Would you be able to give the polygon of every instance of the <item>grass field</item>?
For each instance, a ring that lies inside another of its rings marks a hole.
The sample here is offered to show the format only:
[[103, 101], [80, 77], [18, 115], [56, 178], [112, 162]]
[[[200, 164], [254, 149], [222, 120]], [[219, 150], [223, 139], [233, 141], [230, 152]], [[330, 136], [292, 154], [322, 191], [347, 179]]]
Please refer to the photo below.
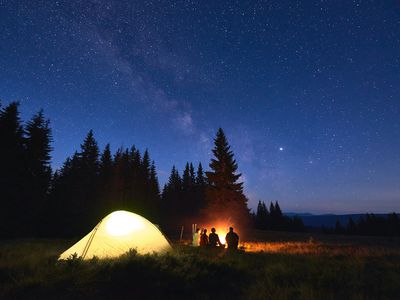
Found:
[[321, 236], [313, 234], [292, 234], [276, 232], [252, 232], [247, 234], [246, 242], [241, 245], [247, 250], [232, 253], [224, 250], [195, 249], [176, 243], [172, 253], [165, 255], [154, 255], [138, 256], [133, 252], [115, 260], [97, 260], [83, 261], [76, 259], [64, 262], [57, 262], [58, 255], [75, 241], [64, 240], [30, 240], [4, 241], [0, 243], [0, 299], [74, 299], [78, 298], [91, 299], [136, 299], [140, 298], [207, 299], [234, 299], [238, 298], [251, 299], [400, 299], [400, 243], [398, 239], [392, 239], [356, 237]]

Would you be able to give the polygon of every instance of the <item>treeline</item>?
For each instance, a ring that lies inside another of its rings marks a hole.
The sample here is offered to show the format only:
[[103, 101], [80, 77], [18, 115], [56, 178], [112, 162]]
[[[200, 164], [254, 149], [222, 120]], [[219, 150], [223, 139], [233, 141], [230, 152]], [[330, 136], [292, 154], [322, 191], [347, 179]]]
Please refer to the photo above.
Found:
[[120, 148], [113, 154], [108, 144], [101, 153], [92, 131], [88, 133], [79, 150], [66, 160], [60, 169], [53, 173], [50, 166], [52, 137], [49, 121], [45, 119], [41, 110], [26, 124], [21, 123], [17, 102], [0, 109], [0, 135], [1, 139], [0, 156], [0, 209], [1, 213], [0, 228], [0, 235], [4, 237], [31, 236], [73, 236], [83, 234], [109, 212], [119, 209], [131, 210], [143, 215], [155, 222], [160, 220], [161, 203], [159, 187], [155, 164], [151, 160], [147, 150], [142, 154], [133, 146], [129, 149]]
[[301, 218], [297, 216], [291, 217], [286, 216], [283, 214], [278, 202], [272, 203], [274, 202], [270, 202], [269, 211], [264, 201], [259, 201], [257, 208], [256, 213], [252, 215], [255, 228], [263, 230], [291, 231], [295, 231], [300, 232], [305, 231], [305, 227]]
[[323, 232], [330, 234], [362, 235], [390, 236], [400, 236], [400, 220], [399, 215], [395, 213], [391, 213], [386, 216], [379, 216], [372, 214], [367, 214], [355, 221], [350, 217], [347, 224], [341, 224], [339, 220], [336, 221], [335, 228], [330, 229], [326, 228], [323, 228]]
[[201, 163], [198, 164], [196, 172], [193, 165], [194, 164], [188, 162], [185, 167], [185, 168], [181, 177], [179, 171], [173, 166], [168, 180], [163, 189], [161, 197], [162, 201], [162, 205], [161, 206], [164, 213], [163, 223], [173, 225], [187, 223], [187, 221], [194, 220], [199, 214], [201, 210], [205, 208], [206, 204], [205, 196], [207, 184], [207, 179], [204, 173]]
[[42, 110], [25, 124], [21, 122], [17, 103], [12, 103], [3, 109], [0, 105], [0, 214], [0, 236], [5, 237], [38, 236], [79, 236], [87, 232], [104, 216], [114, 210], [123, 209], [133, 211], [162, 226], [174, 226], [178, 224], [203, 221], [214, 221], [224, 218], [235, 224], [249, 225], [250, 214], [247, 205], [247, 199], [243, 193], [242, 183], [238, 181], [237, 164], [223, 131], [220, 128], [215, 139], [214, 155], [208, 172], [204, 172], [200, 163], [195, 170], [193, 164], [188, 162], [181, 176], [174, 166], [168, 181], [161, 193], [155, 165], [147, 150], [142, 153], [133, 146], [129, 148], [119, 148], [112, 154], [109, 143], [101, 151], [92, 131], [87, 134], [78, 151], [66, 159], [61, 168], [53, 173], [50, 164], [52, 135], [49, 120], [45, 119]]
[[48, 214], [55, 218], [53, 224], [58, 224], [54, 231], [54, 235], [61, 232], [65, 235], [71, 236], [83, 233], [93, 226], [103, 217], [112, 211], [121, 209], [133, 211], [146, 217], [155, 223], [159, 220], [160, 208], [160, 194], [158, 180], [154, 163], [151, 159], [147, 150], [142, 154], [133, 145], [130, 149], [120, 148], [112, 155], [109, 143], [101, 153], [91, 130], [83, 142], [79, 151], [65, 161], [61, 169], [55, 172], [49, 196]]
[[46, 201], [51, 181], [52, 173], [50, 163], [51, 142], [52, 138], [48, 120], [45, 119], [41, 110], [30, 121], [22, 126], [18, 110], [18, 103], [12, 103], [4, 108], [0, 107], [0, 200], [0, 236], [23, 236], [30, 235], [38, 230], [38, 224], [37, 220], [39, 216], [43, 216], [42, 213], [46, 205]]

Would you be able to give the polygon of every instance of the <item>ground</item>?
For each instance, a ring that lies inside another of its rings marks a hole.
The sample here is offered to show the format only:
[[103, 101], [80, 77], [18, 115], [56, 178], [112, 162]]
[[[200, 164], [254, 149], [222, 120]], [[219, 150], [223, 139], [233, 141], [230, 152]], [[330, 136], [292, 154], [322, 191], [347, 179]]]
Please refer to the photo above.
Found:
[[245, 233], [247, 241], [243, 245], [247, 251], [230, 252], [223, 250], [196, 249], [174, 242], [174, 251], [167, 255], [155, 255], [139, 256], [132, 251], [119, 259], [102, 261], [94, 259], [89, 261], [74, 259], [64, 262], [57, 262], [57, 256], [74, 242], [70, 240], [24, 240], [4, 241], [0, 243], [0, 299], [69, 299], [73, 298], [98, 299], [168, 298], [181, 299], [379, 299], [400, 299], [400, 240], [391, 238], [325, 236], [314, 234], [293, 234], [277, 232], [258, 232]]

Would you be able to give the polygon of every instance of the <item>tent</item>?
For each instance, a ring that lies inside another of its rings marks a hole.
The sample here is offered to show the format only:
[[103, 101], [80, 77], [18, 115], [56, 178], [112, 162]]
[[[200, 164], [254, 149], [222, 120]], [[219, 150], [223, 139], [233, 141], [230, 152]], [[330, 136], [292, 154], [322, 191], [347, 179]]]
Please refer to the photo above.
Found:
[[131, 249], [135, 249], [139, 254], [154, 253], [162, 253], [171, 249], [170, 244], [158, 228], [148, 220], [134, 213], [121, 210], [110, 214], [100, 221], [94, 229], [84, 237], [71, 247], [60, 255], [59, 259], [67, 259], [74, 254], [85, 259], [90, 259], [94, 257], [103, 258], [115, 258], [127, 252]]

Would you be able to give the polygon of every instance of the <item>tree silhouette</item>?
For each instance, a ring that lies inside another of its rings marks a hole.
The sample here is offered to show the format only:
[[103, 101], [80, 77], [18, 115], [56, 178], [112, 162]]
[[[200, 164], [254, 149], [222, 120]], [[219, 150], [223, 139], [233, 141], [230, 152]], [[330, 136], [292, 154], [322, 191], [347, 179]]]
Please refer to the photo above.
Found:
[[50, 163], [51, 158], [50, 154], [52, 150], [51, 144], [52, 140], [51, 130], [49, 126], [49, 121], [44, 119], [43, 111], [39, 111], [27, 124], [25, 130], [26, 134], [25, 143], [26, 147], [25, 151], [26, 169], [26, 180], [24, 189], [26, 193], [25, 197], [24, 206], [26, 210], [25, 217], [26, 223], [30, 224], [25, 228], [30, 228], [32, 234], [41, 230], [40, 226], [42, 217], [46, 217], [45, 212], [45, 207], [51, 182], [52, 173]]
[[195, 209], [195, 215], [197, 215], [198, 216], [201, 211], [205, 208], [206, 203], [205, 196], [207, 184], [207, 179], [205, 176], [202, 165], [203, 164], [199, 163], [197, 169], [195, 178], [194, 189], [194, 197], [195, 201], [194, 205]]
[[182, 208], [181, 198], [182, 192], [182, 180], [180, 176], [178, 171], [175, 166], [173, 166], [167, 183], [165, 185], [162, 194], [162, 207], [165, 214], [163, 220], [164, 223], [170, 225], [175, 225], [180, 223], [183, 209]]
[[13, 102], [3, 109], [0, 110], [0, 139], [1, 143], [0, 152], [0, 189], [1, 193], [0, 206], [0, 235], [11, 237], [21, 234], [25, 228], [21, 212], [25, 211], [24, 205], [26, 176], [24, 142], [23, 130], [20, 119], [18, 110], [19, 102]]
[[113, 192], [112, 188], [113, 168], [114, 161], [113, 160], [111, 151], [110, 144], [107, 144], [104, 149], [102, 153], [100, 158], [99, 175], [99, 182], [100, 184], [98, 197], [100, 198], [99, 209], [101, 215], [105, 215], [113, 210]]
[[269, 213], [267, 208], [266, 207], [265, 203], [260, 200], [258, 203], [255, 218], [255, 227], [259, 229], [267, 229], [268, 227], [268, 223]]
[[214, 147], [212, 151], [214, 155], [210, 164], [211, 171], [205, 172], [209, 183], [206, 192], [206, 204], [205, 215], [213, 221], [224, 219], [229, 220], [230, 223], [238, 224], [242, 226], [249, 226], [250, 215], [247, 206], [247, 199], [243, 192], [243, 183], [238, 181], [241, 175], [240, 173], [237, 173], [238, 166], [234, 158], [234, 154], [231, 150], [223, 130], [220, 128], [217, 133], [214, 143]]
[[253, 216], [255, 228], [259, 229], [268, 230], [274, 230], [297, 231], [305, 231], [305, 227], [301, 218], [296, 216], [292, 218], [284, 215], [281, 210], [278, 202], [273, 203], [272, 201], [270, 204], [270, 210], [269, 212], [264, 202], [260, 200], [258, 204], [256, 212]]
[[156, 162], [152, 161], [150, 169], [149, 188], [150, 201], [152, 204], [150, 211], [152, 218], [155, 222], [160, 223], [161, 219], [161, 212], [160, 205], [161, 207], [160, 190], [159, 183], [158, 179], [157, 174], [155, 163]]

